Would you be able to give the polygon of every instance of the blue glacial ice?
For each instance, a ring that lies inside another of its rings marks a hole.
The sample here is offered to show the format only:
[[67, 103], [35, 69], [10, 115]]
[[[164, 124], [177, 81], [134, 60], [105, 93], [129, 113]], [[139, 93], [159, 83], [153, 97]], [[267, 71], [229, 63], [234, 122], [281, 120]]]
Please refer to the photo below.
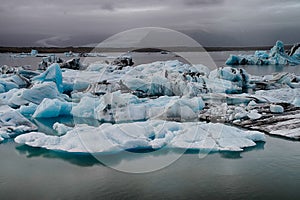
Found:
[[37, 107], [32, 117], [35, 118], [52, 118], [60, 116], [69, 116], [72, 108], [72, 104], [68, 102], [64, 102], [57, 99], [51, 99], [45, 98]]
[[290, 56], [285, 53], [284, 45], [282, 41], [277, 41], [275, 45], [270, 51], [269, 53], [266, 51], [257, 51], [252, 55], [230, 55], [226, 62], [227, 65], [299, 65], [300, 63], [300, 50], [298, 49], [294, 54]]
[[59, 64], [55, 63], [50, 66], [49, 66], [47, 70], [41, 74], [32, 78], [33, 81], [42, 83], [47, 82], [52, 82], [56, 83], [57, 88], [59, 92], [63, 92], [63, 81], [62, 72], [60, 68]]
[[210, 151], [243, 151], [243, 148], [255, 146], [257, 141], [265, 141], [265, 136], [262, 132], [241, 130], [233, 127], [221, 124], [214, 124], [198, 122], [196, 123], [187, 123], [169, 122], [157, 120], [151, 121], [119, 124], [103, 124], [98, 127], [93, 127], [86, 125], [77, 125], [74, 129], [67, 131], [65, 135], [59, 136], [52, 136], [37, 132], [33, 132], [21, 135], [15, 138], [15, 142], [28, 145], [34, 147], [40, 147], [52, 150], [63, 151], [77, 153], [113, 153], [131, 149], [152, 149], [169, 148], [192, 149], [198, 149]]
[[18, 85], [12, 82], [1, 79], [0, 80], [0, 93], [4, 93], [9, 91], [10, 90], [17, 88], [19, 88]]

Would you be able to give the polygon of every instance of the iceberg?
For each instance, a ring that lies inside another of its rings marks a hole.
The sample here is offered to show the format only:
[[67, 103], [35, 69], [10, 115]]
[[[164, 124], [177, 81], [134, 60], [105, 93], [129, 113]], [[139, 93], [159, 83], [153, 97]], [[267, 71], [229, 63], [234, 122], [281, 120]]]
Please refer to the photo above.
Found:
[[119, 124], [103, 124], [98, 127], [93, 127], [85, 125], [77, 125], [71, 130], [67, 131], [67, 133], [61, 136], [53, 136], [38, 132], [33, 132], [21, 135], [15, 138], [15, 142], [34, 147], [39, 147], [51, 150], [78, 153], [114, 153], [134, 149], [159, 149], [163, 148], [184, 149], [195, 149], [211, 151], [243, 151], [243, 148], [255, 146], [257, 141], [265, 141], [265, 135], [257, 131], [246, 131], [221, 124], [217, 124], [197, 122], [182, 123], [174, 122], [167, 122], [158, 120], [150, 121]]
[[268, 54], [266, 51], [257, 51], [252, 55], [230, 55], [226, 62], [226, 65], [300, 65], [299, 52], [297, 51], [292, 55], [290, 56], [285, 53], [284, 45], [282, 41], [277, 41], [275, 45], [270, 51]]

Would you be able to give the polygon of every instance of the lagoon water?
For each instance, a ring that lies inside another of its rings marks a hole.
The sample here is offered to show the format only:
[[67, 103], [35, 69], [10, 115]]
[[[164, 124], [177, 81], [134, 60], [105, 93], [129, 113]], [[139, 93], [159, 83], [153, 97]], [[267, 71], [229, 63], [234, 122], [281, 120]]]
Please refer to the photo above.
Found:
[[[266, 143], [259, 143], [256, 147], [247, 149], [241, 153], [232, 153], [226, 152], [209, 154], [200, 159], [198, 152], [187, 152], [169, 166], [154, 172], [142, 174], [131, 174], [118, 171], [102, 164], [91, 155], [77, 155], [51, 151], [38, 148], [32, 148], [16, 144], [11, 139], [0, 144], [0, 199], [108, 199], [189, 199], [300, 199], [300, 142], [276, 137], [266, 136]], [[280, 66], [244, 66], [249, 73], [256, 75], [270, 74], [274, 72], [287, 71], [300, 75], [299, 66], [284, 67]], [[145, 152], [133, 160], [121, 153], [111, 156], [113, 168], [128, 163], [149, 164], [148, 154]], [[0, 65], [28, 65], [36, 66], [42, 58], [22, 58], [12, 59], [6, 54], [0, 54]], [[144, 55], [138, 54], [137, 64], [152, 60], [171, 59], [173, 55], [150, 54], [146, 59]], [[210, 54], [217, 66], [222, 66], [229, 54], [239, 52], [212, 52]], [[42, 121], [35, 121], [41, 131], [51, 134], [51, 126], [57, 119]], [[165, 150], [159, 156], [163, 159], [167, 159], [170, 155], [178, 153]], [[61, 122], [70, 123], [69, 119], [60, 119]], [[79, 123], [88, 123], [92, 125], [97, 122], [87, 122], [83, 121]]]
[[[117, 171], [101, 164], [94, 157], [86, 155], [76, 155], [54, 152], [17, 145], [12, 141], [8, 141], [0, 145], [0, 195], [1, 199], [21, 198], [32, 199], [134, 199], [170, 198], [175, 199], [275, 199], [299, 199], [300, 195], [299, 185], [300, 181], [300, 142], [267, 136], [266, 143], [259, 143], [257, 147], [248, 149], [242, 153], [218, 153], [210, 154], [200, 160], [197, 152], [188, 152], [181, 156], [178, 160], [167, 167], [155, 172], [143, 174], [130, 174]], [[115, 157], [117, 165], [124, 162], [132, 162], [121, 155]], [[163, 156], [168, 156], [168, 151]]]

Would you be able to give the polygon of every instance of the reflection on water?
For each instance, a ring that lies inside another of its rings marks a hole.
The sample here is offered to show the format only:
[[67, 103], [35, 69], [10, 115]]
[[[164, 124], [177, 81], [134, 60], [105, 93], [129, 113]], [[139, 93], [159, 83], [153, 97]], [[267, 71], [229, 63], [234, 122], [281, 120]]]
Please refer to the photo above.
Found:
[[[168, 199], [253, 199], [298, 199], [300, 192], [298, 188], [300, 181], [300, 153], [299, 142], [275, 138], [267, 136], [267, 143], [259, 143], [256, 147], [248, 148], [242, 153], [223, 152], [210, 154], [200, 160], [197, 151], [186, 153], [169, 166], [153, 173], [139, 174], [132, 174], [122, 173], [105, 166], [98, 162], [92, 155], [75, 155], [22, 146], [16, 144], [10, 140], [0, 145], [1, 160], [0, 165], [0, 196], [6, 199], [20, 199], [24, 197], [32, 199], [81, 199], [85, 198], [92, 199]], [[115, 165], [134, 161], [119, 154], [109, 156], [115, 161]], [[169, 156], [162, 153], [163, 157]], [[143, 161], [147, 162], [147, 156]]]
[[[204, 157], [208, 155], [219, 154], [222, 158], [231, 159], [238, 159], [242, 158], [242, 154], [247, 152], [263, 150], [265, 143], [263, 142], [258, 142], [256, 146], [247, 148], [242, 152], [228, 152], [230, 151], [218, 152], [202, 153], [198, 150], [167, 149], [163, 149], [159, 151], [149, 150], [132, 150], [118, 153], [112, 154], [100, 154], [78, 153], [70, 153], [58, 151], [54, 151], [41, 148], [37, 147], [31, 147], [24, 145], [17, 145], [15, 148], [20, 155], [24, 155], [28, 158], [33, 158], [40, 157], [50, 159], [60, 159], [75, 165], [89, 167], [100, 164], [101, 165], [106, 165], [110, 166], [115, 167], [125, 162], [129, 162], [133, 165], [137, 164], [150, 165], [149, 158], [155, 157], [165, 159], [173, 154], [202, 154], [204, 155], [199, 157]], [[155, 161], [159, 162], [159, 158]]]
[[96, 158], [89, 154], [79, 155], [81, 154], [76, 154], [76, 155], [64, 152], [50, 151], [46, 149], [40, 148], [31, 147], [24, 145], [19, 145], [15, 147], [17, 151], [20, 155], [24, 155], [28, 158], [33, 158], [40, 157], [50, 159], [60, 159], [64, 161], [68, 162], [72, 164], [84, 167], [90, 167], [96, 165], [101, 164]]

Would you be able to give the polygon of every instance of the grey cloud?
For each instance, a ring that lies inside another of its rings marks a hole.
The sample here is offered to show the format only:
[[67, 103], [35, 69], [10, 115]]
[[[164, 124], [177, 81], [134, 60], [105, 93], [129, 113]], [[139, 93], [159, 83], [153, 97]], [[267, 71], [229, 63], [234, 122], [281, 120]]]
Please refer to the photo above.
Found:
[[[46, 40], [47, 44], [52, 43], [56, 40], [55, 44], [80, 44], [98, 42], [105, 37], [128, 29], [141, 27], [154, 26], [169, 28], [182, 31], [194, 36], [199, 40], [203, 40], [206, 45], [214, 44], [217, 41], [223, 41], [223, 36], [227, 35], [226, 44], [232, 42], [237, 45], [242, 44], [241, 40], [259, 41], [252, 37], [260, 38], [259, 33], [263, 33], [260, 40], [271, 41], [266, 36], [274, 37], [279, 35], [287, 41], [300, 41], [298, 34], [284, 34], [287, 32], [295, 32], [296, 28], [300, 27], [299, 14], [300, 2], [297, 0], [289, 0], [285, 1], [279, 0], [202, 0], [151, 0], [147, 1], [135, 0], [88, 0], [84, 1], [80, 0], [29, 0], [25, 1], [17, 0], [1, 0], [0, 9], [0, 27], [2, 27], [0, 33], [0, 46], [4, 44], [15, 44], [15, 41], [21, 41], [24, 36], [31, 42], [34, 38], [41, 43]], [[63, 42], [57, 38], [66, 38]], [[55, 38], [50, 41], [49, 38]]]
[[224, 2], [224, 0], [186, 0], [182, 1], [185, 2], [183, 3], [189, 6], [194, 6], [205, 5], [216, 4], [220, 4]]

